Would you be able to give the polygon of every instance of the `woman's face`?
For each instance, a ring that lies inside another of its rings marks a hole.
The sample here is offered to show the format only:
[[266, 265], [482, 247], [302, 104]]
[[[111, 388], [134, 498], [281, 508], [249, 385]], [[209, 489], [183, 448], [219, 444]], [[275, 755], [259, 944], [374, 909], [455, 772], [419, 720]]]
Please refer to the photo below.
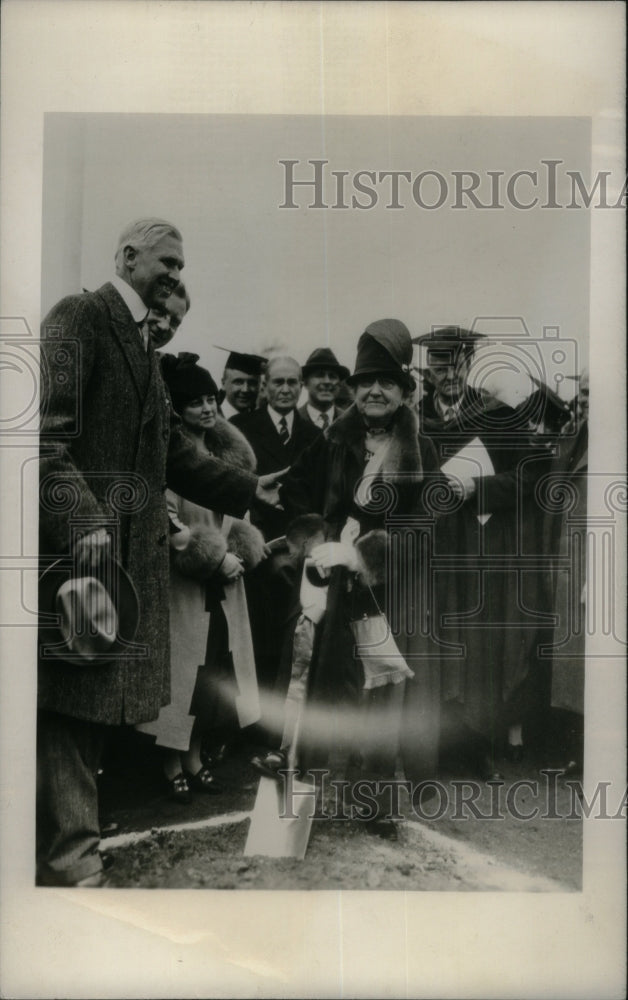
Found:
[[403, 403], [405, 394], [403, 388], [394, 380], [382, 375], [375, 375], [371, 376], [363, 376], [355, 383], [355, 404], [368, 426], [386, 425], [392, 416]]
[[204, 395], [189, 401], [183, 409], [181, 415], [184, 424], [190, 429], [197, 432], [202, 432], [213, 428], [216, 422], [217, 414], [217, 405], [215, 396]]

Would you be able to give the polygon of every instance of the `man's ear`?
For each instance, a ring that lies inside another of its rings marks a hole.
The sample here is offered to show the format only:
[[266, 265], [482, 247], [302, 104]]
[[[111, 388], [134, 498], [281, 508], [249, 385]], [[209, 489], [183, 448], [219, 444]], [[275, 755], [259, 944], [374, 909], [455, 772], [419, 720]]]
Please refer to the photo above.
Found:
[[135, 266], [137, 255], [136, 249], [129, 245], [126, 245], [123, 250], [123, 257], [125, 265], [129, 270], [133, 270]]

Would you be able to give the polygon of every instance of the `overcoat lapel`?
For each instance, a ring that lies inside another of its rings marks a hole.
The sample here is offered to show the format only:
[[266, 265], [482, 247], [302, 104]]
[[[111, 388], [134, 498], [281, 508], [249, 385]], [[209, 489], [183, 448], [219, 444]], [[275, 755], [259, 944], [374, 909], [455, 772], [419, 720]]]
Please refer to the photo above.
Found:
[[136, 325], [127, 307], [115, 288], [111, 283], [106, 283], [97, 293], [103, 298], [107, 305], [111, 316], [111, 329], [113, 334], [119, 342], [129, 367], [140, 398], [144, 400], [146, 395], [151, 374], [151, 359], [148, 353], [144, 348]]
[[170, 405], [167, 392], [166, 393], [160, 369], [159, 360], [150, 342], [146, 353], [149, 363], [149, 378], [147, 390], [142, 411], [142, 424], [147, 423], [153, 416], [159, 404], [165, 406], [167, 410]]

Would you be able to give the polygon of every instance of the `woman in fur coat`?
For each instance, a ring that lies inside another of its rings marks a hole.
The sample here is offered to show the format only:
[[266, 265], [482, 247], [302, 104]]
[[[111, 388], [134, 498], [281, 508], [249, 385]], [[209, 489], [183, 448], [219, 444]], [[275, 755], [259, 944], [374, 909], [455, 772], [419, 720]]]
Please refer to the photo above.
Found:
[[[179, 801], [189, 801], [191, 790], [213, 793], [221, 790], [209, 768], [201, 762], [201, 741], [206, 732], [218, 744], [227, 730], [256, 723], [260, 715], [256, 673], [242, 574], [256, 566], [264, 556], [264, 543], [260, 532], [247, 521], [217, 514], [168, 491], [167, 499], [171, 530], [170, 588], [171, 704], [163, 708], [155, 721], [137, 726], [141, 731], [155, 736], [156, 744], [164, 748], [163, 767], [171, 796]], [[198, 355], [184, 353], [176, 357], [167, 354], [161, 361], [164, 378], [186, 430], [200, 452], [210, 454], [237, 468], [253, 470], [255, 463], [254, 453], [241, 433], [217, 413], [217, 388], [209, 372], [197, 364]]]
[[[439, 729], [440, 675], [438, 648], [430, 636], [431, 596], [429, 558], [433, 518], [426, 506], [426, 490], [442, 482], [432, 445], [420, 435], [416, 415], [408, 404], [415, 384], [409, 373], [413, 348], [407, 327], [397, 320], [381, 320], [370, 325], [360, 339], [354, 375], [348, 380], [355, 392], [355, 401], [300, 458], [286, 478], [279, 497], [289, 515], [312, 511], [322, 514], [328, 524], [328, 541], [311, 552], [317, 570], [330, 576], [327, 609], [315, 637], [305, 710], [300, 730], [298, 761], [302, 770], [325, 766], [330, 750], [353, 744], [361, 759], [362, 777], [394, 780], [397, 754], [401, 755], [406, 776], [415, 786], [436, 776]], [[357, 657], [352, 621], [376, 614], [385, 610], [398, 650], [410, 671], [405, 672], [398, 656], [388, 675], [375, 675], [367, 658]], [[393, 839], [397, 834], [383, 801], [378, 800], [366, 830]]]

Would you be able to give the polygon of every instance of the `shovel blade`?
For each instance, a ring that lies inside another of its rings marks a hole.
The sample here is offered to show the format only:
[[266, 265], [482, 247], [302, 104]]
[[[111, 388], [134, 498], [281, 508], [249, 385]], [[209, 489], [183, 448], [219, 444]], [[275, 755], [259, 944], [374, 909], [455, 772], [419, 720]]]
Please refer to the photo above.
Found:
[[[269, 778], [261, 777], [244, 852], [245, 856], [260, 855], [268, 857], [292, 857], [303, 860], [307, 849], [316, 802], [316, 791], [313, 785], [295, 781], [291, 784], [293, 793], [289, 810], [284, 809], [283, 784]], [[283, 816], [282, 812], [289, 812], [291, 816]]]

